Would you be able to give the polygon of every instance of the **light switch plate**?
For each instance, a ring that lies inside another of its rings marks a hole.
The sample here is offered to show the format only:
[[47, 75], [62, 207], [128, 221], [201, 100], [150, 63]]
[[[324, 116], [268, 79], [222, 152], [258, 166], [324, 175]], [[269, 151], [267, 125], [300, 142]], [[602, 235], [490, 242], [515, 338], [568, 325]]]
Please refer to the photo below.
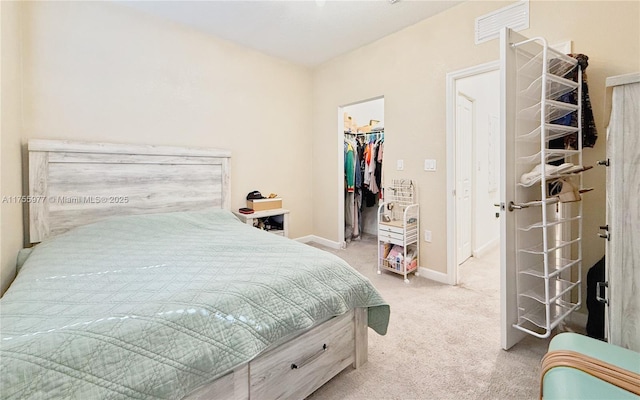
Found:
[[431, 242], [432, 240], [432, 232], [429, 230], [425, 230], [424, 233], [424, 240], [427, 242]]
[[404, 167], [403, 160], [399, 159], [401, 160], [397, 160], [397, 170], [399, 170], [399, 171], [404, 169]]
[[424, 164], [424, 170], [427, 171], [436, 171], [436, 160], [434, 159], [425, 159]]

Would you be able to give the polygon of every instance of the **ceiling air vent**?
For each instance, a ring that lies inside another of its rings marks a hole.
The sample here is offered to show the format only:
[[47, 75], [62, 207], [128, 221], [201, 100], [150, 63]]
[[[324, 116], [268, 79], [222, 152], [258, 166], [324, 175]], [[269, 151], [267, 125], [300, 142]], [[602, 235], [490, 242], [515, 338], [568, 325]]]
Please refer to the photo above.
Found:
[[477, 44], [499, 37], [500, 31], [503, 27], [508, 27], [516, 31], [523, 30], [529, 28], [529, 0], [524, 0], [482, 16], [475, 19], [475, 43]]

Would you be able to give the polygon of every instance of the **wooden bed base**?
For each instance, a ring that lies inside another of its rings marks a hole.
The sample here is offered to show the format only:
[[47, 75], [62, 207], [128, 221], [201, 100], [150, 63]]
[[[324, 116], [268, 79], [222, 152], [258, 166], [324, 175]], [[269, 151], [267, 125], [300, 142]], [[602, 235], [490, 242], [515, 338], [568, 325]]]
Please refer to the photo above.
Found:
[[[226, 150], [137, 145], [127, 145], [46, 140], [33, 140], [28, 143], [29, 157], [29, 195], [32, 200], [29, 210], [29, 231], [31, 244], [74, 228], [108, 216], [156, 212], [191, 211], [214, 206], [230, 210], [230, 152]], [[366, 308], [356, 308], [296, 336], [274, 348], [268, 349], [249, 362], [236, 368], [230, 373], [196, 390], [184, 399], [190, 400], [199, 399], [303, 399], [351, 364], [355, 369], [367, 362], [368, 324]]]
[[367, 308], [358, 308], [347, 313], [332, 319], [316, 327], [273, 349], [266, 351], [248, 363], [237, 368], [232, 372], [199, 389], [187, 396], [185, 400], [227, 399], [231, 400], [264, 399], [303, 399], [350, 365], [356, 368], [367, 362]]

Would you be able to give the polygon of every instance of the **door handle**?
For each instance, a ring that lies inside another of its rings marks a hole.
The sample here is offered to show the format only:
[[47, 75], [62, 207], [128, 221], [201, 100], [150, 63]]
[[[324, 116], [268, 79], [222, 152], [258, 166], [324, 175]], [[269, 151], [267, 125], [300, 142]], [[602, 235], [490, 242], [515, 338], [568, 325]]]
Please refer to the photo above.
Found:
[[513, 211], [517, 209], [522, 209], [527, 208], [530, 206], [527, 204], [517, 204], [512, 201], [510, 201], [508, 207], [505, 207], [504, 203], [494, 203], [494, 206], [498, 207], [502, 210], [508, 209], [509, 211]]
[[527, 208], [530, 206], [526, 204], [517, 204], [512, 201], [510, 201], [508, 206], [508, 210], [510, 211], [514, 211], [514, 210]]
[[608, 167], [610, 165], [610, 161], [607, 157], [607, 159], [598, 161], [597, 164], [600, 165]]
[[608, 288], [608, 281], [604, 281], [606, 282], [597, 282], [596, 285], [596, 300], [601, 303], [608, 305], [608, 300], [605, 298], [600, 296], [602, 289], [602, 287]]

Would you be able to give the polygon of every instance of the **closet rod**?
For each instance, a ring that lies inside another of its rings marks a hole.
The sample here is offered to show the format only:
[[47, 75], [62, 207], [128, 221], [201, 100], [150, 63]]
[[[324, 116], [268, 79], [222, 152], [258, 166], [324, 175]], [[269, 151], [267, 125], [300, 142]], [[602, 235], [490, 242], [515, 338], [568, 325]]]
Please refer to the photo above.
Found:
[[363, 136], [374, 135], [378, 137], [381, 135], [384, 135], [384, 131], [376, 131], [374, 132], [362, 133], [344, 132], [345, 135], [359, 136]]

